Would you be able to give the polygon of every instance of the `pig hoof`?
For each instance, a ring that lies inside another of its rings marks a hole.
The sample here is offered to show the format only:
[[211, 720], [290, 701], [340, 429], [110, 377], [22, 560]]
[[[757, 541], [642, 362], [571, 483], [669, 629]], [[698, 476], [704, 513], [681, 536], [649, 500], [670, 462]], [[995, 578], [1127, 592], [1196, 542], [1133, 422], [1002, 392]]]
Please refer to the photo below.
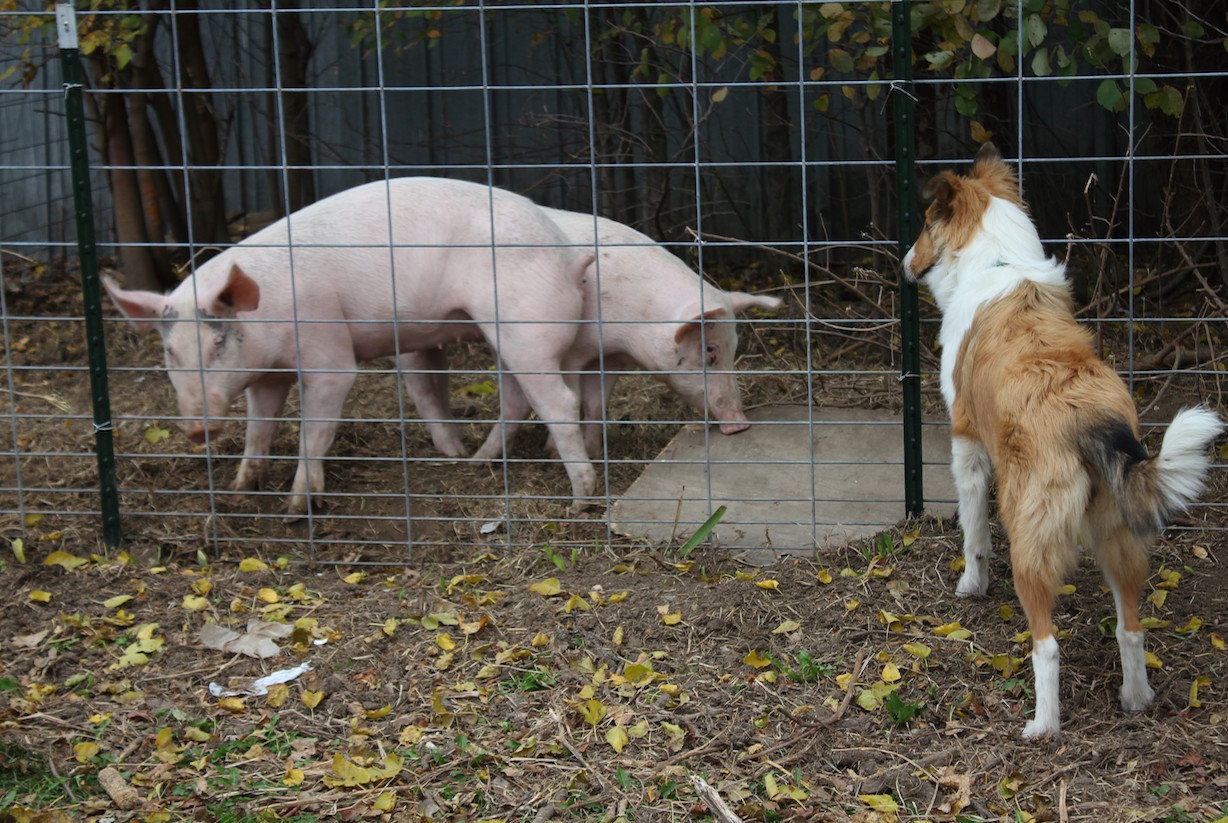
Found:
[[305, 518], [308, 514], [308, 503], [306, 495], [297, 495], [290, 498], [288, 502], [286, 510], [287, 514], [293, 518], [298, 519]]
[[498, 451], [494, 449], [488, 449], [484, 447], [481, 448], [473, 454], [473, 459], [476, 461], [480, 461], [491, 462], [499, 459], [500, 455]]

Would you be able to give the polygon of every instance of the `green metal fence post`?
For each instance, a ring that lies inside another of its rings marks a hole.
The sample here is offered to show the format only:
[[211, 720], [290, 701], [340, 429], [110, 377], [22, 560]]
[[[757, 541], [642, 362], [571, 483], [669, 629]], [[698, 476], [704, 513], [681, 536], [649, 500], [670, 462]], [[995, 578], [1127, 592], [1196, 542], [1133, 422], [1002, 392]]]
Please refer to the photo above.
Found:
[[56, 5], [56, 20], [63, 78], [84, 310], [99, 481], [104, 544], [110, 548], [119, 547], [121, 536], [115, 465], [97, 256], [94, 230], [92, 197], [89, 176], [89, 162], [82, 94], [81, 73], [74, 9], [71, 4], [61, 3]]
[[[897, 191], [899, 257], [901, 261], [915, 239], [914, 142], [914, 100], [912, 78], [910, 0], [894, 0], [892, 4], [893, 72], [892, 93]], [[924, 509], [922, 466], [920, 353], [919, 332], [919, 301], [917, 284], [906, 281], [901, 274], [900, 287], [902, 358], [900, 378], [903, 394], [905, 487], [906, 511], [908, 515], [920, 515]]]

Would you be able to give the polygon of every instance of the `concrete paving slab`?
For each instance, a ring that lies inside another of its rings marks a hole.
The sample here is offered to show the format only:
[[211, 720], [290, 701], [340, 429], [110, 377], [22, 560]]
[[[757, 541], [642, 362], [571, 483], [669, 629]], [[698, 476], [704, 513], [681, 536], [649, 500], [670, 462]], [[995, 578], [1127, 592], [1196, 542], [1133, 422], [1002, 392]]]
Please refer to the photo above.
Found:
[[[668, 543], [678, 514], [675, 541], [680, 542], [702, 524], [719, 505], [728, 509], [710, 537], [713, 545], [737, 550], [745, 561], [766, 563], [786, 554], [803, 554], [871, 539], [905, 517], [902, 420], [884, 411], [776, 406], [756, 409], [747, 415], [755, 425], [738, 435], [725, 436], [702, 425], [685, 426], [611, 509], [612, 528], [622, 535], [654, 543]], [[953, 515], [957, 497], [948, 467], [950, 451], [949, 424], [942, 422], [923, 425], [923, 486], [927, 512], [944, 517]]]

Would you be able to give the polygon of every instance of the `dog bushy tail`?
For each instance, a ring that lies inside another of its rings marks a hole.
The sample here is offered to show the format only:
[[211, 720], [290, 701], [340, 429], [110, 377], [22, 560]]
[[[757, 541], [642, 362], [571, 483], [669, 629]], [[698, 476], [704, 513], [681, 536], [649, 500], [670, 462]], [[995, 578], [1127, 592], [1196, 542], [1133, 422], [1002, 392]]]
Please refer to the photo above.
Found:
[[1159, 453], [1151, 458], [1124, 420], [1101, 422], [1080, 429], [1079, 450], [1107, 481], [1117, 500], [1127, 525], [1136, 535], [1147, 536], [1161, 532], [1173, 513], [1187, 508], [1201, 495], [1208, 466], [1206, 447], [1224, 430], [1224, 424], [1214, 412], [1200, 406], [1181, 410], [1174, 418], [1164, 436]]

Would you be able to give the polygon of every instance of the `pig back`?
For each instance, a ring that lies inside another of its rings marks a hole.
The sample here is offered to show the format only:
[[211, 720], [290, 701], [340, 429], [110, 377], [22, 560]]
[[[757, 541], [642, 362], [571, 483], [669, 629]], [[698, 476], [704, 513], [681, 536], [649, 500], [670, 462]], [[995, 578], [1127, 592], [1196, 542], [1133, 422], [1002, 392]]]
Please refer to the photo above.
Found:
[[388, 325], [395, 317], [402, 326], [402, 347], [424, 347], [473, 335], [466, 328], [443, 329], [431, 321], [496, 319], [496, 292], [499, 314], [517, 318], [567, 289], [576, 294], [572, 319], [578, 315], [582, 252], [568, 247], [566, 238], [530, 200], [497, 188], [441, 178], [411, 177], [363, 184], [318, 201], [266, 227], [203, 267], [198, 277], [223, 276], [235, 262], [261, 286], [261, 303], [252, 315], [264, 319], [346, 320], [360, 359], [381, 356], [394, 350]]

